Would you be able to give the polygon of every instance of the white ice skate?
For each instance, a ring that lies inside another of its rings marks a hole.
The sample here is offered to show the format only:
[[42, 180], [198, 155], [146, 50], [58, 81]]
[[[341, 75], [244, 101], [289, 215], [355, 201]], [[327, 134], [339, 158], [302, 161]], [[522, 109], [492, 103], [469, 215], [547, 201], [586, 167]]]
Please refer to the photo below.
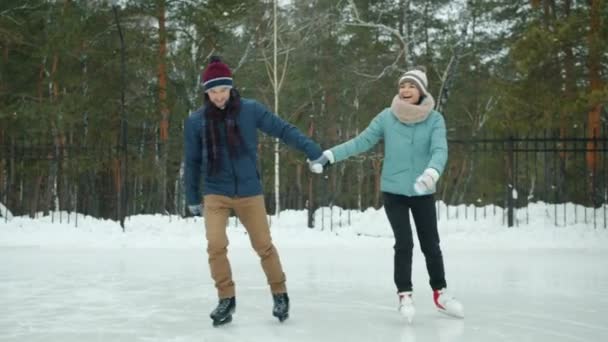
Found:
[[446, 288], [439, 290], [434, 290], [433, 293], [434, 302], [438, 310], [443, 313], [455, 317], [460, 318], [464, 318], [464, 309], [462, 304], [452, 296], [448, 294]]
[[398, 309], [401, 315], [407, 319], [408, 323], [411, 323], [414, 317], [415, 313], [415, 308], [413, 304], [412, 294], [411, 290], [407, 292], [402, 292], [398, 293], [399, 297], [399, 305]]

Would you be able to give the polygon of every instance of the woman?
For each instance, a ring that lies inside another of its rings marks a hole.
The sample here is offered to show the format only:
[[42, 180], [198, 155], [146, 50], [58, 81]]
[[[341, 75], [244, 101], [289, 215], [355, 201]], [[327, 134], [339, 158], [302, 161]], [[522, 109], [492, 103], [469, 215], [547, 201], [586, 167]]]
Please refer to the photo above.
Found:
[[434, 99], [428, 91], [428, 83], [424, 68], [418, 68], [407, 72], [398, 81], [398, 93], [393, 99], [390, 107], [378, 114], [361, 134], [351, 140], [325, 151], [322, 157], [311, 162], [311, 170], [321, 171], [324, 165], [341, 161], [370, 149], [382, 138], [385, 142], [381, 184], [385, 206], [385, 210], [395, 236], [394, 279], [399, 298], [399, 311], [411, 322], [415, 313], [412, 297], [412, 283], [411, 279], [413, 243], [409, 212], [412, 212], [421, 248], [425, 258], [435, 305], [440, 312], [459, 317], [464, 317], [462, 304], [448, 294], [444, 271], [444, 265], [438, 232], [434, 196], [436, 183], [444, 169], [448, 154], [445, 123], [442, 114], [434, 110]]

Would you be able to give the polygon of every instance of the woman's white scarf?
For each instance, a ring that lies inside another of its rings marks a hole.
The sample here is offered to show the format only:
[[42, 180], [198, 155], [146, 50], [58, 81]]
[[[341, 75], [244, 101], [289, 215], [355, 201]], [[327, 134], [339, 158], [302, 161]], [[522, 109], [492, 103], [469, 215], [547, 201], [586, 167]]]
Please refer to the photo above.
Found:
[[435, 106], [434, 98], [428, 93], [419, 105], [411, 104], [397, 95], [392, 99], [391, 109], [396, 118], [403, 123], [408, 124], [413, 124], [425, 121]]

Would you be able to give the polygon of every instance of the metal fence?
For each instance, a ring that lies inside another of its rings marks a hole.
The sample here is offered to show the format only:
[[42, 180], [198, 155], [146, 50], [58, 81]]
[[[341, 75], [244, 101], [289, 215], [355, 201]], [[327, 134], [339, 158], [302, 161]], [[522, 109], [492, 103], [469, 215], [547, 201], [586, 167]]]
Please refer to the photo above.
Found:
[[[505, 139], [482, 137], [469, 140], [451, 140], [451, 156], [466, 154], [470, 156], [469, 163], [478, 166], [472, 171], [456, 173], [470, 182], [480, 181], [485, 182], [492, 181], [500, 185], [492, 188], [496, 191], [494, 198], [503, 194], [502, 202], [494, 200], [492, 204], [497, 204], [506, 209], [506, 222], [509, 227], [516, 224], [515, 211], [521, 208], [528, 208], [530, 204], [539, 202], [552, 204], [554, 225], [592, 221], [597, 226], [597, 216], [599, 208], [603, 226], [606, 227], [606, 204], [608, 204], [608, 138], [604, 131], [604, 135], [597, 134], [592, 139], [583, 136], [565, 137], [558, 131], [545, 131], [533, 136], [511, 136]], [[473, 198], [478, 205], [488, 204], [486, 200], [488, 186], [483, 189], [474, 186], [470, 191], [475, 197], [469, 197], [468, 204]], [[587, 217], [587, 212], [578, 210], [579, 206], [573, 206], [573, 210], [566, 210], [569, 203], [573, 205], [578, 204], [595, 212], [592, 218]], [[456, 190], [451, 193], [457, 199], [447, 203], [461, 203], [463, 191]], [[503, 171], [490, 165], [502, 165]], [[558, 215], [558, 210], [562, 210], [562, 215]]]
[[[583, 223], [606, 228], [608, 207], [608, 130], [604, 128], [592, 138], [586, 137], [586, 130], [582, 128], [569, 135], [556, 131], [543, 131], [535, 135], [500, 137], [481, 136], [465, 139], [449, 138], [449, 161], [438, 185], [438, 214], [440, 220], [500, 218], [501, 225], [512, 226], [528, 222], [536, 213], [531, 207], [542, 204], [552, 213], [548, 217], [555, 226]], [[130, 215], [152, 213], [185, 215], [181, 160], [181, 142], [176, 141], [171, 155], [164, 163], [166, 178], [159, 178], [160, 148], [154, 143], [132, 143], [114, 147], [86, 146], [64, 142], [60, 144], [40, 138], [22, 137], [0, 141], [0, 201], [16, 215], [54, 215], [58, 212], [77, 212], [92, 216], [122, 220]], [[378, 192], [383, 149], [381, 144], [371, 151], [330, 167], [323, 176], [310, 175], [301, 155], [281, 147], [281, 209], [308, 209], [308, 225], [332, 228], [335, 223], [349, 225], [352, 214], [370, 207], [382, 208], [382, 195]], [[274, 150], [271, 139], [262, 139], [260, 147], [260, 166], [269, 214], [275, 213], [273, 187], [272, 154]], [[330, 212], [331, 219], [325, 220], [325, 214], [318, 215], [319, 209]]]

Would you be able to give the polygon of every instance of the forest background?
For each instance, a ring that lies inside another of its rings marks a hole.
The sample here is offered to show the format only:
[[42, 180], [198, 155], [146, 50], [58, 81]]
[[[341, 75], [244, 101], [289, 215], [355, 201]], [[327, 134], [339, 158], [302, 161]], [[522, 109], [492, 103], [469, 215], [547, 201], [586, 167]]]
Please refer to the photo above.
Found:
[[[393, 99], [400, 74], [417, 65], [426, 66], [430, 90], [446, 120], [450, 150], [449, 163], [439, 185], [437, 199], [449, 204], [526, 206], [529, 202], [571, 202], [595, 207], [608, 205], [608, 112], [608, 2], [600, 0], [460, 0], [369, 0], [237, 1], [227, 0], [83, 1], [3, 0], [0, 4], [0, 199], [15, 215], [64, 210], [123, 220], [125, 216], [141, 213], [184, 213], [183, 173], [183, 119], [202, 105], [200, 74], [211, 55], [220, 55], [233, 69], [235, 84], [243, 96], [257, 99], [327, 148], [356, 136]], [[333, 205], [362, 210], [383, 205], [379, 188], [382, 146], [328, 169], [324, 177], [310, 174], [303, 154], [262, 136], [260, 147], [260, 167], [269, 212]]]

